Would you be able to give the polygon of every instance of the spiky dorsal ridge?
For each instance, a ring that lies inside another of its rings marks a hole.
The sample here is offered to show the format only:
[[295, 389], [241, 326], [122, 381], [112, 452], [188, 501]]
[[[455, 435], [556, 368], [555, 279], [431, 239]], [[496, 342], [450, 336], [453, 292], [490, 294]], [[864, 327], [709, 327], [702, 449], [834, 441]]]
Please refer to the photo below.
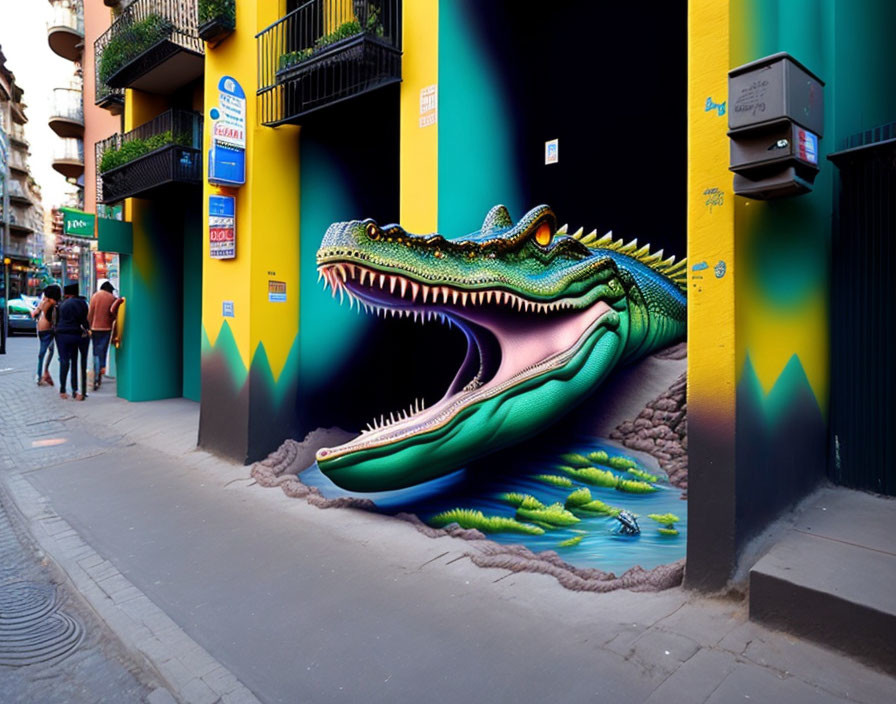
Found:
[[[674, 255], [663, 260], [663, 249], [652, 254], [649, 244], [639, 247], [637, 238], [626, 244], [623, 239], [613, 240], [612, 230], [599, 238], [595, 230], [583, 235], [583, 228], [579, 230], [569, 235], [592, 249], [600, 249], [611, 250], [635, 259], [653, 270], [669, 279], [683, 291], [687, 291], [687, 262], [686, 258], [677, 261]], [[568, 227], [565, 225], [558, 230], [558, 234], [567, 234]]]

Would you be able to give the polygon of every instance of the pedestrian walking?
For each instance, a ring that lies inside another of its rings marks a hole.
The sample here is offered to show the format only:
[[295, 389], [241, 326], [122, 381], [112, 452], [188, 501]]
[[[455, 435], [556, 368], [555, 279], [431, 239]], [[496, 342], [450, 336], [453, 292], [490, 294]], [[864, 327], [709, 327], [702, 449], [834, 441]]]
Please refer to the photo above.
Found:
[[[74, 400], [84, 400], [86, 396], [86, 371], [90, 332], [87, 318], [88, 306], [86, 299], [79, 295], [79, 287], [77, 283], [65, 285], [56, 325], [56, 342], [59, 354], [60, 378], [60, 398], [65, 399], [69, 397], [66, 391], [68, 374], [71, 369], [71, 388]], [[81, 384], [79, 393], [78, 378], [78, 366], [81, 370]], [[82, 361], [79, 366], [79, 353]]]
[[106, 360], [114, 319], [113, 309], [117, 300], [113, 285], [107, 280], [102, 283], [99, 289], [91, 298], [88, 311], [88, 322], [90, 327], [93, 350], [93, 390], [100, 389], [102, 378], [106, 371]]
[[37, 317], [37, 331], [39, 339], [39, 347], [37, 373], [35, 380], [38, 386], [54, 384], [49, 370], [53, 358], [55, 345], [55, 325], [58, 314], [58, 305], [62, 296], [62, 291], [58, 285], [53, 284], [46, 287], [39, 305], [32, 313], [32, 317]]

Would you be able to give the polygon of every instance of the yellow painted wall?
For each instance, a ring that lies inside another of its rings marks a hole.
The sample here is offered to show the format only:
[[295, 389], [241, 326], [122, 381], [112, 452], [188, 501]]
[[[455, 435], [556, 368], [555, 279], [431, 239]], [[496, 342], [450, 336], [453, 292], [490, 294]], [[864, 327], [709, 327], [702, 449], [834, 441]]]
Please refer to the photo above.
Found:
[[438, 204], [438, 123], [420, 127], [420, 93], [423, 88], [438, 84], [438, 42], [439, 0], [414, 0], [403, 2], [403, 78], [400, 101], [400, 222], [410, 232], [434, 232], [437, 228]]
[[[718, 110], [706, 110], [707, 99], [719, 104], [727, 101], [727, 81], [729, 22], [727, 3], [710, 0], [691, 0], [689, 13], [688, 154], [688, 261], [689, 265], [688, 304], [688, 334], [689, 338], [688, 381], [689, 407], [734, 420], [736, 372], [735, 348], [734, 284], [736, 273], [734, 257], [734, 221], [732, 179], [728, 166], [727, 114], [719, 115]], [[713, 271], [720, 261], [725, 263], [726, 274], [718, 279]], [[704, 262], [708, 268], [698, 271], [692, 268]]]
[[[206, 128], [204, 132], [204, 152], [207, 156], [211, 144], [208, 111], [218, 103], [218, 82], [223, 75], [232, 76], [239, 82], [247, 96], [246, 184], [238, 189], [218, 188], [207, 183], [207, 158], [204, 168], [203, 223], [207, 223], [209, 194], [216, 193], [237, 195], [236, 258], [232, 260], [210, 260], [206, 224], [203, 245], [203, 326], [213, 346], [223, 325], [222, 301], [234, 301], [235, 317], [225, 319], [232, 330], [243, 365], [248, 369], [258, 344], [263, 342], [276, 381], [279, 376], [298, 329], [299, 262], [298, 217], [299, 187], [298, 128], [289, 126], [271, 128], [259, 124], [255, 95], [257, 88], [257, 44], [255, 33], [278, 19], [284, 13], [281, 0], [241, 0], [237, 4], [236, 31], [220, 45], [206, 52], [205, 90]], [[268, 303], [268, 279], [287, 282], [287, 303]]]

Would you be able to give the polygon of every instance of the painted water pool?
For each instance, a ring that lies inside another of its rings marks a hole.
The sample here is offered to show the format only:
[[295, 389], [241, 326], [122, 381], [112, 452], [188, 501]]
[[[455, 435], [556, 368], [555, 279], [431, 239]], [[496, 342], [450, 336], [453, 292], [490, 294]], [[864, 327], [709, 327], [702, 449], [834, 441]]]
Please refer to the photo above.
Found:
[[[488, 458], [454, 474], [410, 488], [397, 491], [372, 493], [347, 492], [336, 486], [314, 465], [300, 474], [302, 483], [316, 487], [328, 498], [352, 496], [372, 499], [383, 513], [411, 512], [428, 523], [439, 513], [457, 508], [477, 510], [488, 516], [515, 517], [516, 507], [501, 498], [504, 493], [529, 494], [544, 504], [564, 503], [571, 492], [582, 487], [589, 488], [592, 498], [636, 514], [642, 532], [635, 537], [619, 534], [620, 523], [614, 517], [575, 512], [580, 521], [571, 526], [553, 527], [542, 523], [543, 535], [531, 535], [509, 532], [488, 532], [488, 538], [501, 544], [521, 544], [534, 551], [554, 550], [570, 564], [581, 567], [592, 567], [619, 574], [636, 565], [648, 569], [684, 558], [687, 532], [687, 504], [680, 489], [669, 484], [656, 462], [648, 456], [639, 453], [636, 461], [639, 468], [661, 479], [653, 484], [657, 491], [642, 494], [624, 492], [613, 488], [595, 486], [557, 469], [567, 464], [560, 455], [571, 452], [586, 456], [591, 452], [604, 451], [611, 457], [634, 457], [614, 444], [600, 438], [579, 438], [571, 447], [568, 443], [562, 448], [548, 448], [534, 453]], [[658, 532], [663, 526], [649, 518], [648, 514], [670, 514], [679, 518], [675, 525], [679, 535], [669, 536]], [[571, 480], [572, 487], [557, 487], [534, 477], [545, 474], [563, 476]], [[606, 463], [593, 463], [596, 468], [609, 470], [623, 479], [638, 479], [630, 474], [610, 468]], [[576, 545], [564, 547], [560, 543], [578, 537], [583, 538]]]

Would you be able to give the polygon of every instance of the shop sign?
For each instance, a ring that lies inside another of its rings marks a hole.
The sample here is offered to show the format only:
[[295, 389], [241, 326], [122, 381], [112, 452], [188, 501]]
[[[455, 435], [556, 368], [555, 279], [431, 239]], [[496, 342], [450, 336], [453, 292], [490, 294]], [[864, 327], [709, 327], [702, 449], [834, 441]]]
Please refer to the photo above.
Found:
[[222, 307], [222, 316], [231, 318], [235, 317], [234, 314], [234, 302], [232, 301], [224, 300]]
[[209, 217], [208, 221], [210, 257], [216, 259], [230, 259], [235, 258], [235, 196], [209, 195]]
[[67, 236], [93, 238], [95, 231], [95, 215], [68, 208], [61, 208], [63, 215], [63, 234]]
[[218, 83], [218, 105], [212, 108], [209, 114], [212, 121], [212, 144], [209, 154], [209, 182], [226, 185], [243, 185], [245, 181], [246, 115], [246, 100], [244, 91], [236, 80], [228, 76], [223, 76]]

